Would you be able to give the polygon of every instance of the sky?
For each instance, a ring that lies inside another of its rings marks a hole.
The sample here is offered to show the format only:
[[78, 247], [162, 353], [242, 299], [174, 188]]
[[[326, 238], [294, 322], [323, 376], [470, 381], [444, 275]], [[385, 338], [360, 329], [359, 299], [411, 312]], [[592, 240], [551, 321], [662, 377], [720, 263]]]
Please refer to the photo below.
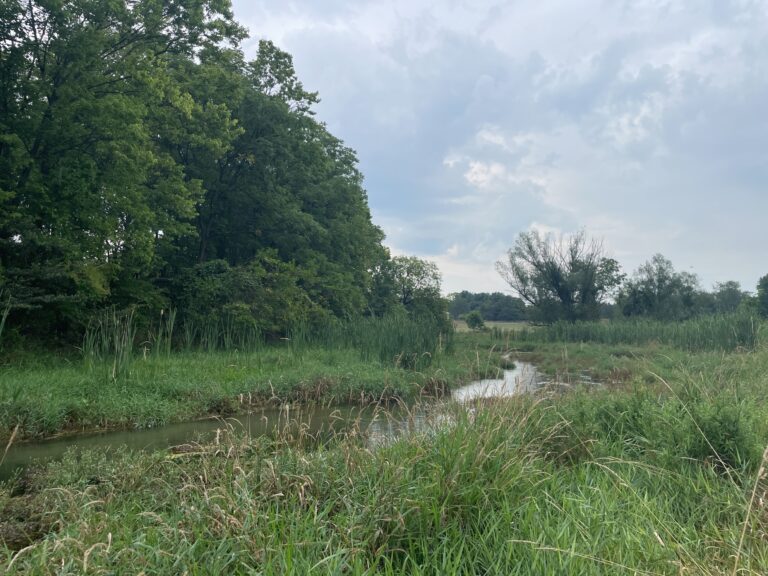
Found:
[[678, 270], [698, 273], [703, 288], [729, 280], [740, 281], [744, 289], [754, 291], [759, 277], [768, 273], [768, 0], [388, 0], [233, 0], [235, 16], [252, 34], [243, 46], [247, 56], [254, 56], [259, 39], [269, 39], [293, 55], [296, 71], [305, 88], [321, 93], [316, 117], [358, 154], [374, 222], [384, 230], [392, 253], [418, 256], [438, 263], [443, 277], [443, 291], [510, 292], [494, 268], [521, 232], [532, 230], [566, 236], [580, 230], [601, 241], [607, 255], [617, 259], [628, 274], [657, 252], [667, 256]]

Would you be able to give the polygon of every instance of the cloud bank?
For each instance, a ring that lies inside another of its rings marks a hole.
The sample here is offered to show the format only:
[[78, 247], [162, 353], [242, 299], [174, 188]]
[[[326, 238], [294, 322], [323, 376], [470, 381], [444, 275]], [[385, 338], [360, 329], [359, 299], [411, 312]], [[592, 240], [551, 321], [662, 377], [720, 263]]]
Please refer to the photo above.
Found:
[[661, 0], [564, 2], [560, 1], [364, 0], [234, 1], [236, 17], [249, 28], [253, 37], [245, 51], [252, 54], [259, 38], [269, 38], [293, 55], [297, 71], [307, 88], [321, 92], [318, 117], [359, 154], [375, 222], [383, 227], [393, 252], [419, 255], [436, 261], [443, 273], [445, 291], [503, 291], [507, 288], [493, 268], [520, 231], [531, 229], [567, 233], [583, 228], [603, 240], [607, 251], [630, 272], [657, 251], [672, 259], [678, 269], [698, 272], [705, 286], [732, 278], [753, 291], [759, 276], [768, 273], [768, 144], [768, 2], [760, 0]]

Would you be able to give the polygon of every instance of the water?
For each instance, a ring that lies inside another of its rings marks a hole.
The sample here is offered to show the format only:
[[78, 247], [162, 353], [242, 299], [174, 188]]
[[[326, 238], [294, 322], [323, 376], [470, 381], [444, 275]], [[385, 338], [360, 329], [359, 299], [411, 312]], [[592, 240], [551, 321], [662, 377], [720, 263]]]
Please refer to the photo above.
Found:
[[517, 362], [513, 370], [505, 370], [503, 379], [489, 379], [477, 381], [452, 391], [452, 398], [459, 402], [467, 402], [475, 399], [495, 397], [505, 397], [520, 393], [531, 392], [543, 383], [543, 378], [534, 365], [526, 362]]
[[[37, 442], [16, 444], [11, 447], [0, 469], [0, 480], [8, 479], [18, 470], [35, 463], [40, 463], [60, 458], [71, 448], [83, 449], [124, 446], [134, 450], [158, 450], [198, 441], [204, 442], [213, 438], [217, 429], [230, 425], [246, 432], [251, 436], [271, 435], [280, 432], [302, 433], [320, 435], [359, 429], [371, 445], [378, 445], [406, 433], [418, 432], [445, 425], [446, 416], [437, 404], [425, 407], [398, 407], [384, 411], [375, 408], [307, 406], [298, 408], [282, 407], [269, 407], [224, 420], [216, 418], [166, 425], [158, 428], [75, 435]], [[503, 379], [477, 381], [453, 391], [450, 398], [461, 403], [480, 398], [507, 396], [530, 391], [542, 383], [540, 375], [532, 364], [519, 362], [514, 369], [505, 371]]]

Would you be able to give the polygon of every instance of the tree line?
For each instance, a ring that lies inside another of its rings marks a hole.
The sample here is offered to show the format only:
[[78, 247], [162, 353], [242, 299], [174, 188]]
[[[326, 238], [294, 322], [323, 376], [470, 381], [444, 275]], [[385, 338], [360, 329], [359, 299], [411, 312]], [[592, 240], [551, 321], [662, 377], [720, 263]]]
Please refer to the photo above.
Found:
[[661, 320], [677, 321], [705, 315], [734, 313], [741, 310], [768, 318], [768, 274], [758, 282], [756, 296], [744, 290], [737, 281], [717, 283], [712, 291], [702, 290], [698, 277], [693, 273], [676, 270], [670, 260], [660, 254], [654, 255], [630, 276], [624, 273], [616, 260], [605, 256], [601, 243], [588, 237], [583, 231], [566, 238], [558, 238], [533, 231], [521, 233], [505, 258], [496, 263], [498, 272], [525, 304], [529, 319], [543, 323], [585, 321], [608, 317], [645, 317]]
[[522, 299], [498, 292], [490, 293], [472, 293], [467, 290], [448, 295], [448, 309], [453, 319], [461, 319], [473, 312], [478, 312], [483, 320], [494, 321], [523, 321], [528, 319], [528, 314], [525, 304]]
[[8, 324], [20, 335], [76, 341], [99, 309], [133, 309], [146, 318], [172, 306], [186, 322], [204, 322], [224, 317], [272, 335], [285, 334], [295, 322], [403, 312], [445, 317], [437, 268], [415, 258], [391, 256], [382, 243], [385, 234], [372, 222], [356, 154], [314, 117], [318, 94], [307, 90], [296, 76], [291, 56], [268, 41], [260, 41], [256, 58], [247, 61], [239, 44], [247, 37], [226, 0], [126, 0], [106, 3], [99, 0], [10, 0], [0, 5], [0, 291], [8, 301]]

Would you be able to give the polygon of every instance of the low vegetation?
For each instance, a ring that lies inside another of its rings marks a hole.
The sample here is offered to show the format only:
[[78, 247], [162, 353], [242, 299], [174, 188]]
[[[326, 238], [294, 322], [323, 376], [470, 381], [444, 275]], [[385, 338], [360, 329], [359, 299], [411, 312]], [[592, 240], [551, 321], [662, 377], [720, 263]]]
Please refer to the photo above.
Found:
[[717, 351], [754, 350], [765, 336], [765, 324], [755, 316], [747, 313], [714, 316], [705, 316], [681, 322], [666, 322], [648, 319], [620, 320], [609, 322], [558, 322], [548, 326], [531, 328], [525, 327], [515, 331], [514, 338], [519, 341], [534, 342], [596, 342], [606, 344], [627, 344], [642, 345], [655, 343], [691, 351]]
[[[768, 370], [768, 349], [757, 343], [753, 350], [689, 352], [658, 344], [644, 345], [521, 341], [489, 332], [456, 334], [452, 358], [465, 364], [464, 371], [493, 368], [510, 353], [536, 362], [557, 381], [533, 396], [483, 401], [470, 410], [458, 405], [431, 406], [431, 427], [384, 444], [367, 442], [365, 430], [353, 430], [330, 439], [313, 438], [299, 425], [267, 437], [249, 438], [235, 427], [224, 427], [213, 443], [192, 446], [183, 452], [80, 451], [16, 478], [0, 490], [0, 534], [8, 534], [0, 560], [8, 574], [69, 574], [104, 571], [296, 574], [309, 572], [364, 574], [516, 573], [521, 574], [762, 574], [768, 569], [767, 518], [763, 513], [765, 448], [768, 443], [768, 411], [762, 401]], [[348, 371], [360, 360], [359, 354], [308, 347], [299, 355], [286, 345], [284, 351], [261, 352], [261, 358], [282, 359], [282, 374], [309, 374], [314, 363], [336, 364], [356, 387], [361, 374]], [[162, 359], [169, 374], [176, 358], [191, 373], [204, 371], [216, 354], [191, 352]], [[258, 353], [252, 353], [246, 370], [235, 363], [229, 374], [259, 371]], [[219, 352], [219, 369], [244, 357], [241, 353]], [[447, 370], [446, 356], [433, 362], [432, 370]]]
[[18, 425], [20, 437], [48, 436], [63, 431], [147, 427], [213, 414], [228, 415], [262, 403], [317, 402], [328, 404], [365, 404], [375, 401], [412, 400], [423, 394], [433, 394], [477, 376], [484, 376], [490, 365], [477, 363], [467, 350], [457, 356], [448, 353], [453, 347], [452, 332], [443, 333], [425, 320], [418, 323], [405, 316], [327, 323], [320, 329], [301, 325], [287, 338], [270, 344], [248, 332], [212, 332], [203, 340], [184, 345], [185, 337], [173, 346], [172, 313], [169, 320], [158, 328], [145, 342], [135, 345], [135, 325], [131, 315], [110, 315], [95, 323], [87, 333], [80, 354], [55, 357], [41, 362], [37, 355], [22, 355], [0, 368], [0, 437], [8, 438]]

